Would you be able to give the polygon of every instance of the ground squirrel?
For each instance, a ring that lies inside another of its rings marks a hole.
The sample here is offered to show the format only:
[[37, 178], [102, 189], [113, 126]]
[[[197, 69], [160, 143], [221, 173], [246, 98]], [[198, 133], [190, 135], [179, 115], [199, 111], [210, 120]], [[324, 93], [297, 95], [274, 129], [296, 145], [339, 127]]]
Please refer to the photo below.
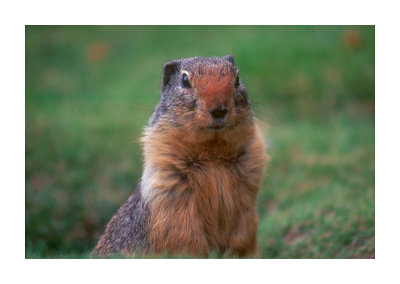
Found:
[[113, 253], [131, 255], [136, 253], [156, 255], [160, 253], [176, 254], [181, 253], [207, 257], [213, 252], [234, 257], [257, 256], [257, 239], [258, 217], [256, 207], [256, 198], [260, 185], [266, 159], [264, 143], [257, 126], [246, 89], [238, 75], [232, 54], [221, 58], [217, 57], [205, 58], [199, 57], [170, 61], [164, 65], [161, 86], [161, 99], [145, 130], [142, 140], [144, 147], [144, 169], [142, 177], [133, 194], [111, 219], [92, 253], [101, 256], [106, 256]]

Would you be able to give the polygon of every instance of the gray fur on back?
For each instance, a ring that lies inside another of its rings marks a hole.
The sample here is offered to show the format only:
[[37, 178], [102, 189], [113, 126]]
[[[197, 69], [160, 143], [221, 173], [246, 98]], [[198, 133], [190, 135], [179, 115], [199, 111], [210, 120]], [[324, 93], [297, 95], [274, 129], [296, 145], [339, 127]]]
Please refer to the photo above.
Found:
[[142, 253], [148, 250], [148, 233], [149, 211], [148, 207], [142, 198], [140, 193], [141, 183], [139, 183], [133, 193], [125, 203], [112, 218], [107, 225], [104, 233], [100, 239], [92, 253], [101, 256], [106, 256], [110, 254], [116, 254], [120, 253], [127, 254], [133, 254], [137, 252]]

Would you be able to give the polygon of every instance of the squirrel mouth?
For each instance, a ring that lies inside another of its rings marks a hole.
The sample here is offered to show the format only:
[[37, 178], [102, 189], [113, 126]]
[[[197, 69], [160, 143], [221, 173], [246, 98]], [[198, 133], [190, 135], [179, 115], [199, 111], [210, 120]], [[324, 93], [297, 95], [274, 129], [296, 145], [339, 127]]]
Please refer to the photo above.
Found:
[[210, 126], [206, 128], [209, 128], [207, 129], [214, 130], [220, 130], [226, 127], [227, 124], [225, 123], [215, 123]]

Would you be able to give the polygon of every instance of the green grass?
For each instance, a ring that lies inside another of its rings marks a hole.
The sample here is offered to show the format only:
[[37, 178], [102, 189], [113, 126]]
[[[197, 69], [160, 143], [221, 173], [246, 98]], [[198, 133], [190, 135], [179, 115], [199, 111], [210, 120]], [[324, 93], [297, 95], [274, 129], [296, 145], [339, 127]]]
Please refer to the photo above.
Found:
[[259, 244], [262, 258], [363, 258], [374, 257], [375, 245], [374, 165], [375, 145], [374, 107], [375, 103], [374, 83], [374, 27], [241, 27], [40, 27], [26, 26], [26, 213], [26, 258], [87, 258], [107, 222], [123, 202], [127, 199], [141, 175], [142, 167], [141, 147], [138, 140], [158, 100], [162, 65], [168, 60], [198, 55], [203, 56], [233, 54], [254, 105], [254, 110], [266, 135], [269, 154], [272, 158], [258, 200], [260, 221]]

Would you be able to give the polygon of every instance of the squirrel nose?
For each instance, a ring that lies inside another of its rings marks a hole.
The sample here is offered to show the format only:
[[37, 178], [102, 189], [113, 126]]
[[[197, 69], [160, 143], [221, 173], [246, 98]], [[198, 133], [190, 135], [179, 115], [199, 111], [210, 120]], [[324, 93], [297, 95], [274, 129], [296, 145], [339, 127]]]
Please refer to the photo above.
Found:
[[226, 115], [228, 111], [226, 107], [224, 106], [219, 106], [214, 108], [209, 111], [211, 115], [214, 119], [223, 119]]

